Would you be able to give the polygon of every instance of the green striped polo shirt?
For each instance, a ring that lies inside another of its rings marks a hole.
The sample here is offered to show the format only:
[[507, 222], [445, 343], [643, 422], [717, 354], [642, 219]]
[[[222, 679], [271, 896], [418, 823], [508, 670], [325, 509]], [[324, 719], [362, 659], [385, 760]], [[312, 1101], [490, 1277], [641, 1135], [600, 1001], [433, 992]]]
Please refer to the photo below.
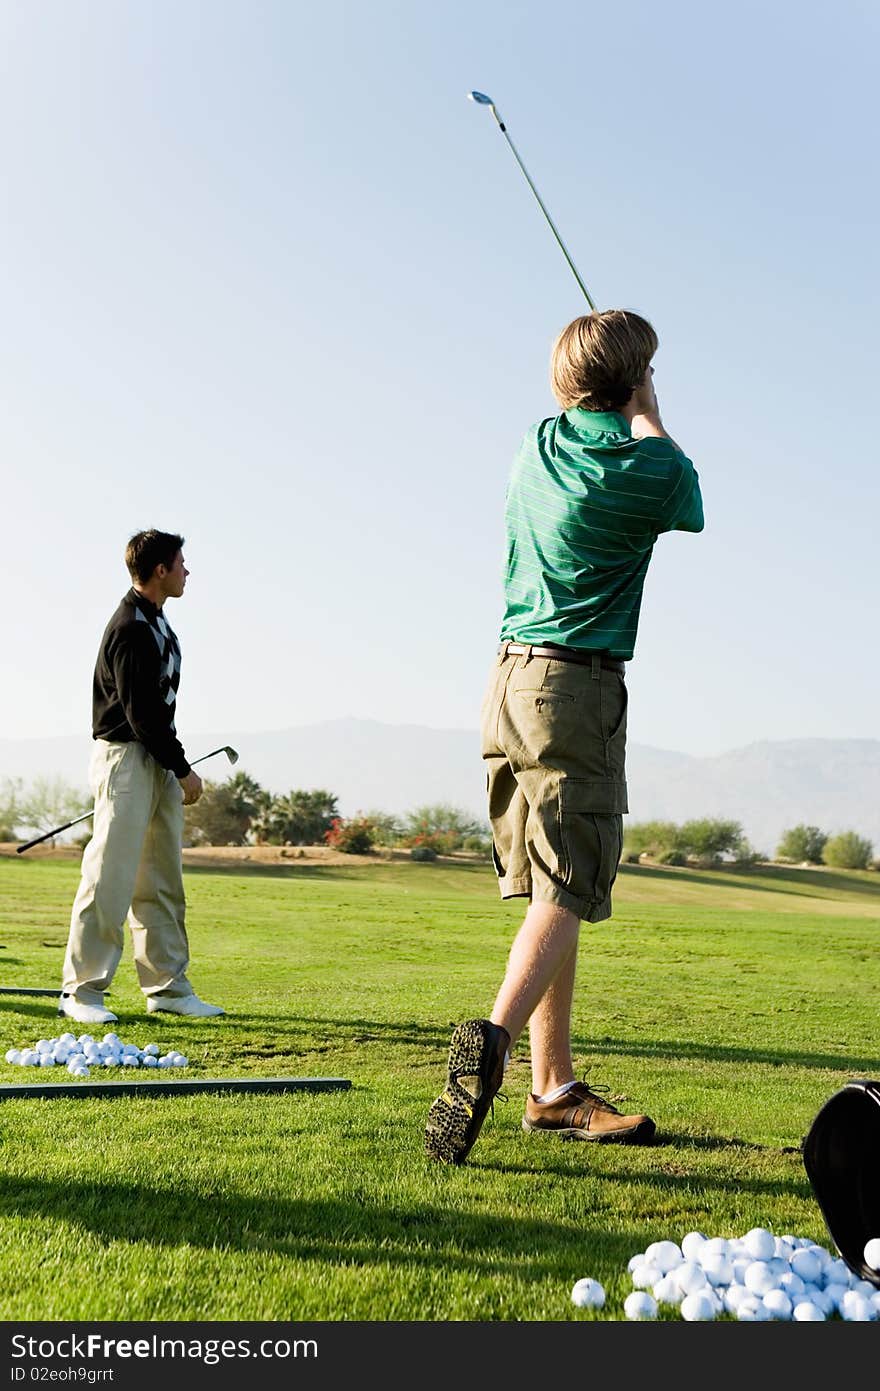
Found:
[[667, 438], [633, 438], [627, 419], [616, 412], [596, 412], [575, 408], [532, 426], [523, 440], [509, 480], [505, 509], [507, 548], [504, 588], [506, 607], [500, 639], [532, 644], [552, 643], [588, 650], [602, 650], [627, 661], [633, 654], [645, 577], [657, 535], [670, 530], [701, 531], [704, 523], [698, 476], [691, 461]]

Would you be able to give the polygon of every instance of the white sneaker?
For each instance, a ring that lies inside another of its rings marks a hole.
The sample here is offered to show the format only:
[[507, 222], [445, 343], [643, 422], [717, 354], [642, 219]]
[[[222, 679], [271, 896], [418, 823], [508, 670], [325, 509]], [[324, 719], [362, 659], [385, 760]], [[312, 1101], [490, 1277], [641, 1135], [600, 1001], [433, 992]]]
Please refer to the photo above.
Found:
[[58, 1014], [72, 1019], [80, 1023], [99, 1024], [119, 1021], [117, 1016], [106, 1008], [88, 1005], [77, 1000], [75, 996], [62, 994], [59, 999], [58, 1006]]
[[206, 1017], [224, 1015], [225, 1011], [220, 1007], [206, 1003], [194, 994], [182, 996], [171, 996], [158, 994], [147, 997], [147, 1009], [149, 1013], [161, 1011], [196, 1017]]

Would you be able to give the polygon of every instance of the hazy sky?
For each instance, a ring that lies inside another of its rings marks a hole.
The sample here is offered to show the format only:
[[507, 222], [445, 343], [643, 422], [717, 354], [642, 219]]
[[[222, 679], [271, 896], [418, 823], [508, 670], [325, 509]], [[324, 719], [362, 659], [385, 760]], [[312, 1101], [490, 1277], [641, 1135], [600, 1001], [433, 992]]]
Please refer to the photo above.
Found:
[[89, 729], [92, 667], [103, 626], [129, 584], [121, 556], [130, 533], [148, 525], [183, 532], [191, 577], [185, 597], [167, 608], [184, 650], [178, 728], [191, 748], [199, 731], [266, 730], [348, 715], [442, 727], [474, 727], [502, 613], [503, 495], [512, 458], [528, 424], [556, 411], [546, 374], [552, 339], [586, 305], [490, 113], [465, 100], [471, 87], [489, 92], [599, 307], [631, 307], [653, 320], [661, 338], [654, 379], [667, 427], [694, 460], [704, 489], [706, 532], [661, 537], [649, 573], [635, 658], [629, 668], [631, 740], [694, 753], [715, 753], [767, 737], [880, 737], [877, 548], [878, 215], [876, 69], [880, 9], [873, 3], [588, 3], [235, 0], [3, 0], [0, 4], [0, 218], [3, 681], [0, 687], [0, 734], [35, 738]]

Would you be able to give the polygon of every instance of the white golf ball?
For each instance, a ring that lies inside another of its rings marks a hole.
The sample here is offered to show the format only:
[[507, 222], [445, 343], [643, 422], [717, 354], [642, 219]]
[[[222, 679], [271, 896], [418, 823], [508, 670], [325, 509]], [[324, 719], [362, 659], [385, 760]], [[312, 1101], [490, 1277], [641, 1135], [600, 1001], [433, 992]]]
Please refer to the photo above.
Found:
[[702, 1268], [711, 1286], [727, 1286], [734, 1280], [734, 1265], [728, 1256], [715, 1252], [702, 1255]]
[[775, 1275], [768, 1267], [766, 1261], [760, 1260], [753, 1260], [746, 1269], [744, 1273], [744, 1285], [752, 1293], [761, 1298], [772, 1289], [776, 1287], [777, 1279]]
[[811, 1302], [821, 1309], [827, 1316], [834, 1312], [837, 1307], [836, 1301], [827, 1288], [823, 1288], [813, 1284], [805, 1284], [803, 1292], [799, 1298], [801, 1302]]
[[745, 1271], [752, 1262], [748, 1256], [739, 1256], [732, 1261], [733, 1277], [733, 1282], [739, 1285], [744, 1285], [744, 1281]]
[[121, 1051], [123, 1055], [131, 1055], [138, 1054], [140, 1051], [136, 1045], [129, 1043], [125, 1043], [122, 1047]]
[[120, 1061], [117, 1055], [111, 1053], [101, 1059], [100, 1064], [105, 1067], [110, 1067], [110, 1068], [118, 1066]]
[[756, 1298], [741, 1284], [732, 1284], [724, 1291], [723, 1298], [724, 1307], [728, 1312], [736, 1314], [742, 1301]]
[[803, 1280], [794, 1272], [789, 1270], [780, 1277], [777, 1287], [795, 1301], [804, 1294], [806, 1286]]
[[149, 1054], [158, 1057], [160, 1053], [160, 1049], [158, 1045], [154, 1043], [148, 1043], [142, 1050], [145, 1055]]
[[43, 1038], [43, 1039], [38, 1040], [35, 1046], [37, 1052], [41, 1054], [48, 1052], [51, 1052], [54, 1046], [54, 1041]]
[[752, 1294], [747, 1294], [740, 1302], [736, 1310], [737, 1320], [742, 1321], [770, 1321], [772, 1316], [763, 1302], [763, 1298]]
[[53, 1054], [51, 1053], [44, 1052], [39, 1055], [39, 1065], [42, 1067], [50, 1067], [55, 1065], [55, 1060]]
[[158, 1066], [158, 1060], [154, 1055], [146, 1054], [143, 1059], [143, 1066], [150, 1068], [154, 1068]]
[[726, 1238], [714, 1237], [707, 1240], [700, 1249], [697, 1260], [704, 1266], [707, 1259], [711, 1261], [721, 1258], [728, 1258], [730, 1254], [730, 1243]]
[[6, 1062], [15, 1065], [19, 1065], [21, 1061], [21, 1051], [13, 1048], [8, 1050], [5, 1055]]
[[709, 1282], [705, 1271], [701, 1265], [694, 1261], [685, 1261], [671, 1273], [683, 1294], [693, 1293], [705, 1288]]
[[708, 1239], [703, 1233], [696, 1231], [688, 1233], [682, 1240], [680, 1244], [682, 1253], [685, 1259], [689, 1261], [696, 1261], [700, 1250]]
[[849, 1285], [852, 1273], [846, 1262], [839, 1258], [833, 1260], [824, 1272], [824, 1276], [826, 1285], [834, 1284]]
[[789, 1296], [779, 1288], [769, 1290], [763, 1298], [764, 1305], [775, 1320], [789, 1320], [792, 1316], [793, 1304]]
[[140, 1061], [136, 1054], [125, 1053], [122, 1055], [121, 1062], [122, 1066], [130, 1068], [140, 1066]]
[[188, 1066], [188, 1060], [186, 1056], [179, 1053], [172, 1054], [172, 1064], [176, 1067], [184, 1067]]
[[603, 1307], [605, 1303], [605, 1291], [599, 1282], [586, 1276], [576, 1282], [571, 1293], [571, 1300], [577, 1307], [598, 1309]]
[[79, 1042], [85, 1047], [87, 1044], [96, 1042], [92, 1035], [86, 1034], [82, 1034], [79, 1038]]
[[768, 1230], [760, 1228], [753, 1228], [743, 1237], [743, 1250], [755, 1261], [765, 1261], [770, 1259], [774, 1256], [776, 1247], [775, 1238]]
[[39, 1066], [40, 1055], [35, 1048], [28, 1048], [22, 1054], [22, 1064], [25, 1066]]
[[867, 1241], [864, 1248], [863, 1257], [866, 1265], [875, 1270], [880, 1270], [880, 1237], [873, 1237]]
[[624, 1302], [624, 1312], [627, 1319], [634, 1320], [650, 1320], [656, 1318], [657, 1312], [657, 1304], [653, 1296], [643, 1291], [637, 1290], [628, 1295]]
[[876, 1287], [869, 1281], [856, 1278], [851, 1281], [850, 1291], [867, 1296], [871, 1296], [874, 1292]]
[[663, 1275], [682, 1263], [683, 1258], [681, 1248], [672, 1241], [665, 1240], [649, 1244], [644, 1255], [648, 1263], [656, 1267]]
[[161, 1068], [167, 1068], [173, 1066], [171, 1059], [168, 1055], [158, 1058], [158, 1066]]
[[680, 1305], [684, 1297], [684, 1293], [678, 1284], [675, 1277], [676, 1271], [670, 1271], [659, 1279], [653, 1287], [653, 1294], [658, 1304], [665, 1304], [675, 1306]]
[[646, 1257], [644, 1251], [633, 1255], [629, 1260], [627, 1266], [627, 1271], [631, 1274], [634, 1269], [638, 1266], [646, 1263]]
[[825, 1315], [819, 1307], [810, 1301], [795, 1303], [792, 1316], [794, 1321], [825, 1321]]
[[[649, 1262], [645, 1261], [635, 1267], [631, 1273], [632, 1284], [637, 1289], [652, 1289], [663, 1273]], [[160, 1058], [160, 1066], [162, 1061]]]
[[877, 1317], [878, 1312], [870, 1298], [862, 1294], [850, 1291], [843, 1301], [840, 1312], [843, 1319], [847, 1321], [874, 1321]]
[[708, 1321], [714, 1319], [716, 1310], [715, 1302], [706, 1291], [699, 1291], [685, 1296], [681, 1304], [681, 1317], [687, 1321]]
[[58, 1042], [70, 1045], [76, 1041], [75, 1035], [70, 1032], [66, 1032], [59, 1036]]
[[793, 1254], [791, 1261], [791, 1269], [807, 1283], [818, 1283], [822, 1274], [822, 1265], [814, 1252], [806, 1248], [801, 1248]]

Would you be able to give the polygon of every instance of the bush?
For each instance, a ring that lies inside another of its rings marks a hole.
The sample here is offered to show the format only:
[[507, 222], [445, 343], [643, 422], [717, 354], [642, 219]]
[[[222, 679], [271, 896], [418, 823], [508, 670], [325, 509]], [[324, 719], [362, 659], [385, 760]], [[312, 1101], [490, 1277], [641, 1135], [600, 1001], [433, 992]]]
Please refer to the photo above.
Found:
[[397, 843], [401, 832], [401, 827], [397, 816], [378, 810], [369, 809], [362, 813], [363, 818], [371, 823], [373, 830], [373, 845], [380, 847], [392, 847]]
[[345, 853], [364, 854], [371, 852], [375, 842], [375, 833], [372, 821], [366, 817], [344, 819], [339, 817], [334, 818], [329, 829], [325, 833], [325, 840], [328, 845]]
[[490, 859], [492, 851], [492, 843], [491, 839], [481, 836], [473, 835], [465, 838], [462, 844], [462, 849], [470, 853], [477, 854], [484, 858]]
[[673, 822], [655, 821], [639, 823], [634, 823], [626, 827], [624, 838], [624, 855], [628, 858], [634, 856], [636, 861], [641, 853], [655, 859], [666, 852], [681, 848], [678, 843], [679, 837], [679, 829]]
[[657, 862], [662, 865], [679, 866], [683, 866], [687, 864], [687, 858], [683, 852], [679, 850], [672, 849], [662, 852], [656, 856]]
[[680, 849], [704, 862], [711, 863], [724, 854], [737, 855], [747, 848], [741, 824], [732, 820], [704, 818], [684, 823], [680, 828], [678, 840], [674, 848]]
[[815, 826], [800, 824], [785, 831], [776, 852], [776, 859], [797, 863], [822, 864], [823, 855], [828, 836]]
[[824, 860], [827, 865], [838, 868], [853, 869], [868, 869], [873, 853], [873, 842], [858, 836], [854, 831], [847, 831], [830, 838], [826, 843], [824, 849]]
[[485, 834], [484, 825], [474, 819], [468, 812], [445, 803], [420, 806], [408, 813], [405, 818], [399, 843], [405, 847], [429, 845], [439, 854], [449, 854], [461, 848], [466, 838]]
[[438, 857], [438, 851], [430, 844], [423, 843], [410, 846], [410, 857], [414, 860], [426, 862], [436, 861]]

